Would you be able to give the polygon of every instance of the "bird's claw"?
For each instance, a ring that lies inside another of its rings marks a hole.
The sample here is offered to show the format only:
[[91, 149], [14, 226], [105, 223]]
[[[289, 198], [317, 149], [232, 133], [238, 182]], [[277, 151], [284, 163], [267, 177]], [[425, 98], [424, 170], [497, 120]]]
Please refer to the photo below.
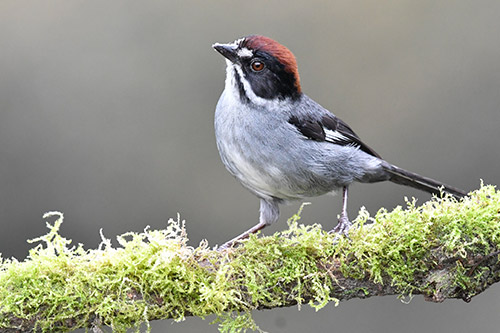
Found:
[[334, 239], [334, 243], [337, 243], [336, 242], [341, 235], [343, 235], [347, 237], [349, 237], [349, 231], [352, 225], [352, 224], [346, 215], [342, 215], [339, 219], [338, 221], [338, 225], [333, 229], [329, 231], [329, 234], [336, 234], [335, 238]]

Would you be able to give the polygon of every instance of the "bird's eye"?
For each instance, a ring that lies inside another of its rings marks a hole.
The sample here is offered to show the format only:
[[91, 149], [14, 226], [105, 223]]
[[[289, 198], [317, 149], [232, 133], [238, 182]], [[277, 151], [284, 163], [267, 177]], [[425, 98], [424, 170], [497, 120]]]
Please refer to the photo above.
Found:
[[262, 71], [265, 67], [264, 63], [261, 61], [256, 60], [251, 63], [251, 67], [253, 71], [257, 72]]

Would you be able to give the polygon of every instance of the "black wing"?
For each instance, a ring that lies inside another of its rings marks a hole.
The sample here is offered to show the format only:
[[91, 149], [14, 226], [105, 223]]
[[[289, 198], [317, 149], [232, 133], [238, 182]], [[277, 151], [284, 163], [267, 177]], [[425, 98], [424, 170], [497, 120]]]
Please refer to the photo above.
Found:
[[374, 150], [362, 142], [352, 129], [344, 122], [340, 119], [331, 114], [325, 114], [320, 120], [304, 117], [291, 116], [288, 122], [296, 127], [300, 133], [309, 139], [316, 141], [323, 141], [345, 146], [346, 145], [350, 145], [356, 147], [365, 152], [376, 157], [381, 158]]

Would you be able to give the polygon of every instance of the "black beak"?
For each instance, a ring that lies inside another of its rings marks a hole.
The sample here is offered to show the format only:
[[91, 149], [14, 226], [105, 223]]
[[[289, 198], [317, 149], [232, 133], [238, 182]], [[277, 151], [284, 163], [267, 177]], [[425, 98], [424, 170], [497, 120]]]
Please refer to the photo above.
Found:
[[213, 48], [230, 61], [234, 63], [236, 62], [238, 57], [236, 52], [237, 46], [236, 46], [232, 44], [224, 44], [216, 43], [212, 45]]

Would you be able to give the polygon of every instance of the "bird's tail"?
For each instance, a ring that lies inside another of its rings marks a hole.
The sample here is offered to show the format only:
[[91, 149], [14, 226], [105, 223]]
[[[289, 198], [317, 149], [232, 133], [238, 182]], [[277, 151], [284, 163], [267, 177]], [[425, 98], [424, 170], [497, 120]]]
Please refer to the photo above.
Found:
[[438, 195], [443, 191], [448, 193], [452, 195], [457, 198], [461, 198], [466, 196], [466, 192], [460, 189], [453, 187], [432, 179], [417, 174], [400, 168], [393, 165], [389, 164], [385, 166], [386, 171], [390, 174], [390, 181], [399, 184], [408, 186]]

